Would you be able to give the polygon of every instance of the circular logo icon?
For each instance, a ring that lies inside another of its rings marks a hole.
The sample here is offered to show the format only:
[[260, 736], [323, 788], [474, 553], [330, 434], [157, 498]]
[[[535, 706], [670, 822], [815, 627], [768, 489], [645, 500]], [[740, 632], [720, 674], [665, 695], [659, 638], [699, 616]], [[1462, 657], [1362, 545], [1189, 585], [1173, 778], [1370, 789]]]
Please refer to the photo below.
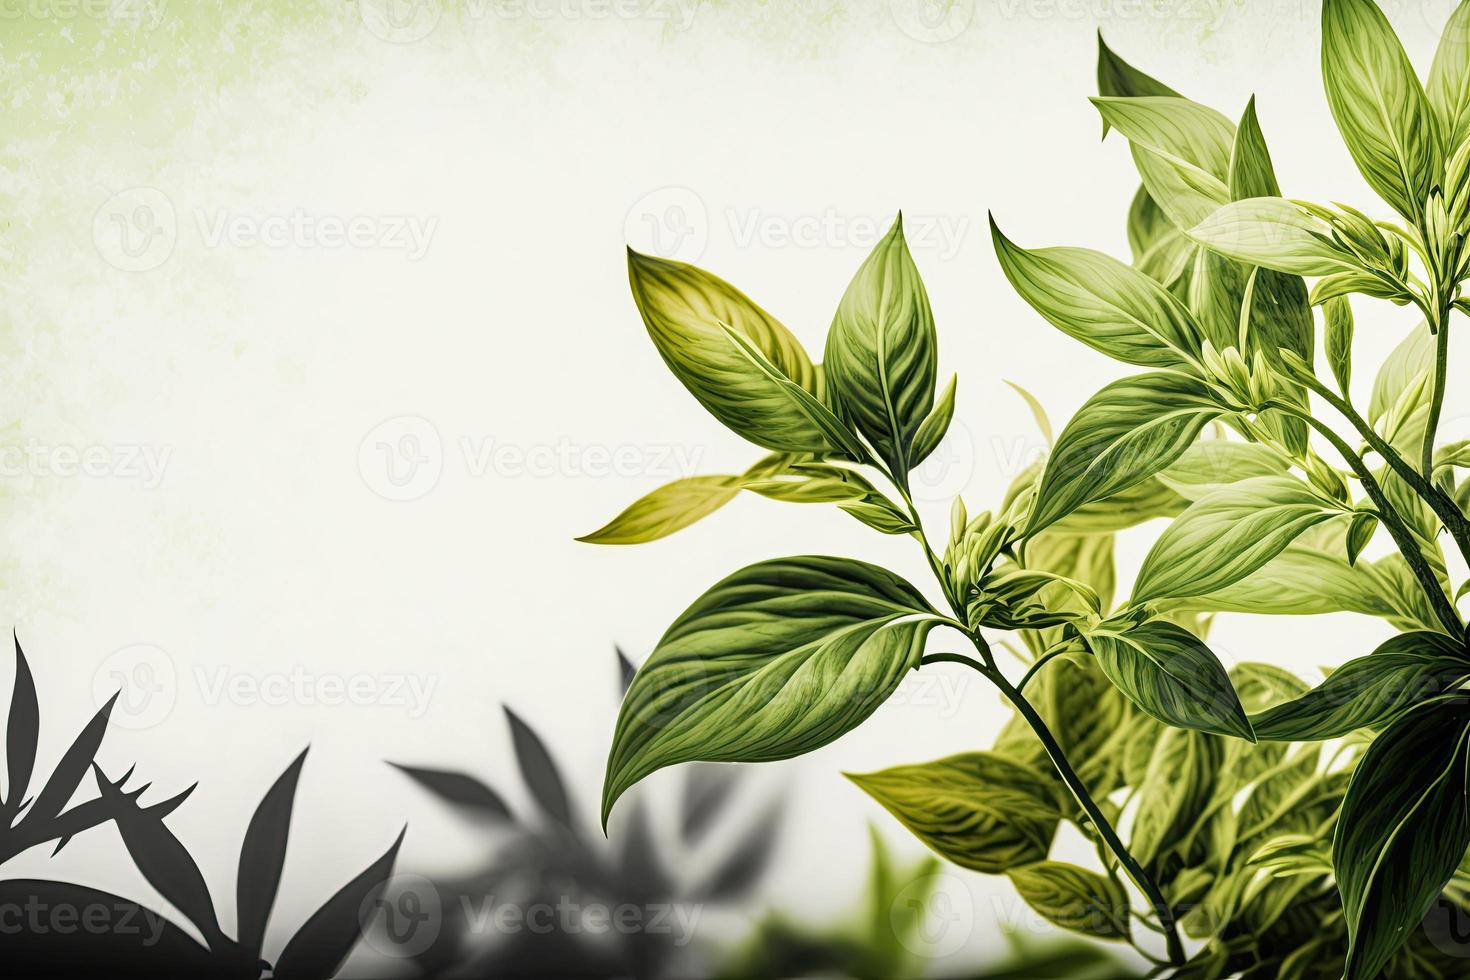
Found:
[[924, 43], [936, 44], [953, 40], [965, 31], [974, 18], [975, 10], [975, 0], [890, 0], [889, 7], [892, 18], [899, 28], [910, 37]]
[[974, 899], [964, 882], [954, 875], [941, 872], [916, 878], [900, 891], [890, 907], [890, 921], [895, 935], [903, 946], [916, 956], [932, 959], [944, 958], [958, 953], [970, 940], [975, 924]]
[[177, 241], [177, 220], [172, 202], [163, 192], [151, 187], [135, 187], [115, 193], [97, 210], [93, 222], [93, 240], [100, 256], [112, 266], [127, 272], [142, 272], [157, 268], [169, 259]]
[[628, 245], [637, 251], [679, 261], [694, 262], [701, 257], [708, 243], [709, 233], [708, 213], [702, 198], [692, 190], [684, 187], [664, 187], [644, 195], [630, 209], [625, 219], [624, 236]]
[[443, 470], [443, 448], [437, 429], [424, 417], [408, 415], [390, 419], [377, 426], [365, 436], [359, 448], [358, 461], [360, 473], [366, 485], [375, 493], [387, 500], [401, 502], [422, 498], [436, 487]]
[[411, 958], [426, 952], [438, 938], [443, 924], [442, 904], [438, 890], [432, 882], [422, 876], [411, 874], [394, 874], [383, 886], [372, 891], [359, 909], [364, 942], [379, 954], [395, 958]]
[[177, 672], [171, 657], [163, 649], [151, 644], [134, 644], [113, 652], [98, 666], [93, 679], [93, 699], [99, 708], [116, 694], [117, 698], [109, 719], [109, 724], [128, 729], [139, 730], [153, 727], [167, 718], [175, 706], [178, 691]]
[[436, 28], [442, 13], [441, 0], [359, 0], [360, 14], [365, 28], [377, 38], [394, 44], [413, 43], [426, 38]]
[[961, 493], [968, 487], [974, 472], [975, 447], [972, 433], [961, 420], [953, 419], [941, 443], [911, 474], [911, 493], [916, 500], [931, 501], [948, 500]]

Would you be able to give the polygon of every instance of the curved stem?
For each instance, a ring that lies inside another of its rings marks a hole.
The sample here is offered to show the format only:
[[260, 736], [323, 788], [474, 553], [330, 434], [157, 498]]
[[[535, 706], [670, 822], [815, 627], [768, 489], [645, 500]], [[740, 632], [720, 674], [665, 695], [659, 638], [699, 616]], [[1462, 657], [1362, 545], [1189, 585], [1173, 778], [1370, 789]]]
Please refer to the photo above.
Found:
[[937, 653], [923, 656], [920, 662], [921, 666], [937, 663], [957, 663], [966, 665], [977, 671], [984, 673], [990, 669], [980, 662], [963, 654], [949, 653]]
[[1379, 516], [1423, 588], [1438, 617], [1451, 635], [1458, 636], [1463, 629], [1459, 616], [1413, 540], [1412, 534], [1391, 506], [1378, 483], [1364, 462], [1339, 435], [1328, 426], [1311, 416], [1303, 414], [1310, 425], [1329, 441], [1350, 466], [1379, 511]]
[[1031, 665], [1016, 686], [1018, 691], [1024, 691], [1027, 684], [1039, 671], [1042, 667], [1053, 659], [1069, 651], [1071, 641], [1065, 640], [1045, 653]]
[[1119, 838], [1116, 831], [1093, 799], [1089, 791], [1072, 766], [1044, 720], [1021, 692], [997, 672], [990, 672], [989, 677], [1027, 722], [1042, 744], [1056, 769], [1110, 850], [1153, 907], [1163, 930], [1170, 962], [1177, 967], [1185, 962], [1182, 943], [1179, 937], [1174, 913], [1150, 875], [1133, 857]]

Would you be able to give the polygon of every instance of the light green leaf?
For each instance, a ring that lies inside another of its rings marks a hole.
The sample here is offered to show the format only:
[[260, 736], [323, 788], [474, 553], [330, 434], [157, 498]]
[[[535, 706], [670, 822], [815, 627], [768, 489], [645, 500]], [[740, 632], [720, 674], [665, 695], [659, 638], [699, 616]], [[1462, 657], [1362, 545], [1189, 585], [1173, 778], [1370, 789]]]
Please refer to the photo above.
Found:
[[1451, 155], [1464, 140], [1470, 137], [1470, 3], [1461, 2], [1454, 11], [1444, 29], [1429, 72], [1427, 88], [1427, 98], [1438, 123], [1446, 156]]
[[1108, 678], [1143, 711], [1168, 725], [1253, 740], [1252, 730], [1225, 668], [1205, 643], [1187, 631], [1171, 623], [1155, 619], [1137, 626], [1103, 624], [1083, 637]]
[[1324, 344], [1328, 362], [1340, 390], [1345, 396], [1348, 392], [1351, 376], [1351, 351], [1354, 332], [1354, 321], [1350, 304], [1345, 295], [1328, 299], [1323, 306], [1324, 320]]
[[1228, 203], [1214, 211], [1186, 232], [1191, 239], [1219, 254], [1243, 263], [1294, 275], [1322, 275], [1355, 270], [1352, 256], [1327, 239], [1329, 227], [1292, 202], [1279, 197], [1256, 197]]
[[1376, 976], [1421, 920], [1470, 848], [1470, 813], [1467, 809], [1467, 766], [1470, 762], [1470, 701], [1457, 697], [1427, 701], [1402, 716], [1379, 735], [1361, 758], [1343, 802], [1333, 846], [1333, 864], [1350, 936], [1345, 980], [1364, 980]]
[[[804, 351], [787, 329], [730, 284], [691, 265], [641, 254], [629, 249], [628, 258], [632, 292], [654, 344], [673, 373], [708, 411], [738, 434], [765, 448], [793, 452], [831, 452], [841, 448], [804, 412], [789, 389], [794, 387], [810, 395], [818, 390], [818, 372]], [[728, 339], [727, 330], [738, 335], [763, 356], [770, 369], [762, 367]]]
[[1230, 199], [1235, 201], [1264, 197], [1281, 197], [1281, 192], [1256, 111], [1254, 95], [1252, 96], [1236, 129], [1229, 164], [1229, 179]]
[[1180, 843], [1180, 837], [1190, 829], [1209, 805], [1223, 749], [1219, 740], [1197, 731], [1166, 726], [1154, 744], [1138, 791], [1139, 805], [1128, 848], [1137, 860], [1156, 869], [1166, 851]]
[[1194, 503], [1167, 528], [1151, 548], [1136, 579], [1132, 600], [1135, 604], [1173, 598], [1206, 595], [1249, 576], [1281, 553], [1295, 538], [1308, 529], [1341, 513], [1343, 506], [1322, 495], [1307, 484], [1291, 476], [1264, 476], [1238, 482], [1215, 491]]
[[867, 526], [886, 534], [910, 534], [917, 529], [908, 516], [899, 511], [889, 502], [873, 501], [839, 504], [839, 508], [854, 517]]
[[1149, 195], [1146, 188], [1140, 187], [1130, 207], [1127, 222], [1127, 232], [1133, 257], [1133, 266], [1147, 276], [1176, 293], [1187, 286], [1187, 274], [1199, 248], [1162, 211]]
[[907, 671], [918, 666], [927, 634], [937, 622], [931, 606], [913, 586], [882, 568], [854, 560], [817, 556], [770, 560], [740, 570], [713, 587], [673, 623], [631, 683], [620, 712], [609, 757], [602, 806], [604, 826], [614, 801], [631, 786], [657, 769], [688, 761], [769, 761], [793, 757], [819, 748], [860, 724], [891, 694]]
[[1044, 408], [1040, 403], [1029, 391], [1017, 384], [1008, 380], [1004, 382], [1010, 387], [1024, 400], [1045, 440], [1049, 449], [1054, 442], [1054, 435], [1050, 420]]
[[823, 463], [793, 463], [782, 472], [745, 478], [742, 482], [743, 488], [775, 500], [798, 503], [827, 503], [851, 501], [881, 496], [870, 481], [854, 470]]
[[1373, 0], [1324, 0], [1322, 11], [1322, 71], [1328, 102], [1342, 138], [1365, 180], [1388, 203], [1412, 223], [1421, 219], [1429, 190], [1440, 181], [1443, 161], [1437, 124], [1422, 85], [1391, 26]]
[[1220, 414], [1208, 389], [1201, 382], [1181, 374], [1159, 373], [1129, 377], [1108, 385], [1086, 402], [1062, 431], [1046, 463], [1028, 521], [1026, 535], [1032, 535], [1088, 503], [1108, 498], [1140, 483], [1172, 464], [1198, 436], [1205, 425]]
[[873, 445], [895, 474], [906, 474], [911, 466], [911, 441], [934, 404], [937, 364], [937, 344], [934, 322], [926, 292], [904, 239], [901, 215], [858, 270], [841, 299], [827, 339], [824, 364], [829, 396], [842, 412]]
[[602, 528], [576, 539], [583, 542], [602, 544], [631, 544], [652, 541], [681, 530], [717, 510], [736, 496], [741, 486], [741, 478], [733, 475], [710, 475], [684, 478], [655, 489], [633, 503]]
[[910, 453], [910, 467], [919, 465], [938, 448], [947, 432], [954, 413], [957, 381], [957, 376], [952, 376], [949, 383], [929, 414], [920, 425], [913, 438]]
[[1159, 481], [1189, 501], [1196, 501], [1215, 491], [1246, 479], [1263, 476], [1275, 476], [1285, 474], [1289, 466], [1277, 453], [1260, 444], [1230, 441], [1223, 439], [1203, 439], [1191, 444], [1176, 461], [1157, 475]]
[[1281, 741], [1320, 740], [1339, 737], [1361, 728], [1383, 726], [1408, 708], [1443, 693], [1470, 676], [1470, 658], [1462, 644], [1440, 633], [1424, 631], [1402, 634], [1387, 641], [1368, 656], [1352, 660], [1332, 672], [1322, 684], [1298, 698], [1251, 717], [1258, 738]]
[[1193, 226], [1230, 198], [1226, 183], [1235, 127], [1217, 111], [1183, 98], [1158, 96], [1127, 98], [1102, 97], [1092, 99], [1107, 127], [1113, 127], [1129, 139], [1134, 159], [1150, 198], [1181, 228]]
[[1055, 783], [1033, 767], [993, 752], [969, 752], [922, 764], [900, 766], [868, 774], [848, 774], [848, 778], [882, 805], [929, 848], [962, 867], [992, 875], [1046, 858], [1061, 813]]
[[1176, 367], [1198, 358], [1200, 341], [1198, 328], [1188, 311], [1158, 283], [1139, 272], [1099, 252], [1076, 248], [1021, 249], [1002, 235], [991, 218], [992, 235], [1003, 270], [1018, 293], [1055, 327], [1110, 356], [1127, 363], [1158, 367]]
[[1427, 419], [1429, 382], [1432, 376], [1435, 360], [1435, 340], [1424, 321], [1420, 321], [1384, 360], [1372, 386], [1369, 410], [1369, 420], [1384, 439], [1401, 450], [1417, 450]]
[[1129, 900], [1127, 894], [1116, 881], [1072, 864], [1056, 861], [1044, 861], [1010, 869], [1006, 873], [1022, 898], [1032, 908], [1050, 922], [1069, 931], [1106, 939], [1129, 939]]

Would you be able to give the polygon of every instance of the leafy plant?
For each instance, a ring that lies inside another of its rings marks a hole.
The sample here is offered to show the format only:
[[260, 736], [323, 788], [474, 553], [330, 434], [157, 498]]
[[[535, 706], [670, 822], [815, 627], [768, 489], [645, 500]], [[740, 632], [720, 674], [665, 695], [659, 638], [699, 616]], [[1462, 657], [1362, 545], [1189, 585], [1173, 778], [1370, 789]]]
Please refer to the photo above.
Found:
[[[589, 936], [554, 923], [545, 932], [522, 930], [496, 944], [473, 932], [472, 912], [486, 902], [511, 893], [522, 906], [571, 902], [615, 908], [631, 905], [641, 909], [704, 908], [737, 902], [748, 895], [768, 868], [779, 836], [782, 801], [777, 799], [750, 819], [730, 825], [731, 812], [741, 801], [739, 767], [704, 765], [689, 769], [679, 798], [677, 848], [656, 838], [650, 808], [640, 799], [616, 831], [611, 849], [598, 848], [576, 808], [552, 751], [530, 723], [506, 708], [520, 776], [536, 805], [534, 814], [518, 816], [494, 788], [467, 772], [392, 764], [439, 800], [496, 837], [495, 854], [480, 868], [433, 881], [440, 904], [472, 914], [444, 916], [432, 941], [412, 957], [423, 975], [666, 977], [691, 975], [693, 948], [688, 936], [658, 928]], [[620, 649], [617, 654], [621, 690], [626, 690], [636, 671]], [[734, 832], [734, 844], [721, 845], [712, 831], [722, 823]], [[678, 873], [680, 866], [689, 863], [708, 866], [696, 876]]]
[[[733, 286], [695, 267], [629, 252], [632, 294], [664, 362], [711, 414], [769, 453], [741, 474], [689, 478], [651, 492], [585, 541], [626, 544], [659, 538], [708, 515], [744, 489], [782, 501], [834, 503], [872, 529], [917, 539], [944, 599], [938, 605], [893, 572], [853, 559], [812, 555], [761, 562], [718, 582], [673, 623], [628, 691], [614, 736], [604, 789], [604, 818], [621, 793], [654, 770], [685, 761], [779, 761], [824, 746], [864, 721], [909, 671], [948, 661], [978, 670], [1011, 703], [1017, 717], [996, 749], [854, 778], [936, 851], [967, 868], [1010, 875], [1022, 896], [1060, 926], [1092, 935], [1133, 939], [1138, 924], [1162, 932], [1169, 966], [1185, 964], [1179, 925], [1208, 941], [1180, 975], [1221, 976], [1243, 969], [1309, 977], [1340, 969], [1349, 978], [1434, 968], [1435, 952], [1408, 938], [1457, 873], [1469, 845], [1470, 649], [1441, 540], [1470, 560], [1466, 444], [1438, 442], [1454, 311], [1470, 312], [1461, 290], [1470, 268], [1470, 2], [1457, 7], [1424, 86], [1372, 0], [1324, 0], [1322, 69], [1330, 107], [1351, 156], [1395, 218], [1282, 197], [1252, 99], [1236, 123], [1143, 73], [1100, 45], [1098, 112], [1129, 144], [1142, 181], [1128, 214], [1132, 265], [1084, 248], [1023, 249], [991, 223], [999, 264], [1018, 293], [1057, 329], [1144, 372], [1104, 386], [1063, 428], [1042, 465], [979, 517], [955, 500], [947, 546], [934, 549], [909, 491], [909, 473], [941, 442], [954, 408], [954, 381], [939, 393], [935, 322], [898, 221], [861, 267], [839, 303], [819, 365], [782, 325]], [[1223, 666], [1204, 641], [1204, 615], [1224, 611], [1306, 615], [1342, 609], [1383, 617], [1402, 632], [1377, 651], [1343, 666], [1313, 691], [1271, 665]], [[1354, 296], [1386, 299], [1423, 317], [1378, 370], [1366, 416], [1351, 395]], [[1168, 517], [1124, 601], [1112, 602], [1111, 532], [1153, 517]], [[1065, 818], [1098, 843], [1105, 874], [1046, 862], [1053, 832]], [[986, 631], [1016, 633], [1030, 656], [1018, 682], [1003, 672]], [[973, 651], [925, 653], [935, 629], [958, 632]], [[1356, 738], [1320, 770], [1316, 740]], [[1315, 373], [1317, 308], [1330, 381]], [[1125, 877], [1148, 899], [1142, 915], [1127, 908]], [[1345, 437], [1316, 411], [1320, 402], [1353, 430]], [[1381, 529], [1396, 553], [1365, 558]], [[1134, 797], [1129, 847], [1115, 827]]]

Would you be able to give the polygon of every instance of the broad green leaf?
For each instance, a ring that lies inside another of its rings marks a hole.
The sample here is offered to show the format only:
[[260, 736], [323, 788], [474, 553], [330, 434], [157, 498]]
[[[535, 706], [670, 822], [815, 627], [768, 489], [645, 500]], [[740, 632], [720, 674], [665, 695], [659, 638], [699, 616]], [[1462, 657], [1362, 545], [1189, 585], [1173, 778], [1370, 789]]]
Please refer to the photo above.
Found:
[[1043, 861], [1008, 870], [1007, 875], [1027, 904], [1047, 920], [1069, 931], [1106, 939], [1129, 939], [1129, 900], [1127, 894], [1116, 881], [1072, 864], [1058, 861]]
[[1189, 501], [1196, 501], [1219, 489], [1249, 478], [1286, 474], [1288, 464], [1276, 453], [1261, 444], [1230, 441], [1223, 439], [1202, 439], [1189, 446], [1176, 461], [1157, 475], [1159, 481]]
[[841, 454], [857, 460], [865, 460], [868, 454], [860, 439], [830, 408], [815, 395], [789, 379], [747, 338], [727, 325], [721, 324], [721, 328], [727, 338], [756, 370], [761, 377], [770, 382], [796, 413], [821, 434], [829, 452]]
[[968, 869], [993, 874], [1046, 858], [1061, 813], [1054, 782], [1033, 767], [993, 752], [969, 752], [922, 764], [900, 766], [867, 774], [848, 774], [848, 778], [882, 805], [927, 846], [946, 859]]
[[1384, 643], [1369, 656], [1353, 659], [1331, 673], [1323, 683], [1299, 698], [1252, 716], [1251, 721], [1259, 738], [1286, 741], [1319, 740], [1340, 737], [1360, 728], [1384, 726], [1404, 710], [1446, 691], [1470, 677], [1470, 656], [1461, 643], [1440, 633], [1424, 631], [1398, 635]]
[[1231, 199], [1236, 201], [1263, 197], [1281, 197], [1281, 192], [1256, 111], [1254, 95], [1252, 96], [1236, 129], [1229, 162], [1228, 184]]
[[626, 789], [657, 769], [687, 761], [768, 761], [789, 758], [819, 748], [860, 724], [891, 694], [907, 671], [918, 666], [926, 635], [937, 622], [931, 606], [914, 587], [883, 568], [854, 560], [817, 556], [770, 560], [740, 570], [713, 587], [676, 620], [634, 678], [620, 711], [609, 757], [602, 806], [604, 826], [613, 803]]
[[876, 502], [860, 502], [839, 504], [839, 508], [868, 526], [885, 534], [906, 534], [911, 533], [917, 529], [908, 516], [900, 512], [890, 503], [880, 501]]
[[1180, 227], [1191, 227], [1230, 199], [1226, 182], [1235, 128], [1222, 114], [1185, 98], [1159, 96], [1120, 98], [1102, 96], [1092, 100], [1102, 116], [1106, 127], [1113, 127], [1129, 139], [1134, 159], [1150, 198]]
[[991, 220], [992, 235], [1002, 268], [1016, 291], [1046, 319], [1067, 334], [1118, 360], [1143, 366], [1176, 367], [1196, 359], [1200, 348], [1199, 330], [1188, 310], [1153, 279], [1101, 253], [1078, 248], [1021, 249], [1005, 237]]
[[1323, 305], [1324, 321], [1324, 345], [1329, 365], [1341, 392], [1347, 395], [1351, 378], [1351, 359], [1354, 323], [1350, 302], [1344, 295], [1327, 300]]
[[910, 464], [915, 467], [929, 457], [942, 442], [947, 432], [954, 413], [957, 376], [953, 376], [930, 412], [920, 425], [914, 435], [910, 451]]
[[[1124, 699], [1103, 673], [1093, 658], [1066, 656], [1051, 662], [1026, 686], [1027, 697], [1045, 721], [1062, 750], [1078, 771], [1093, 775], [1114, 731], [1127, 719], [1129, 709]], [[1052, 765], [1045, 750], [1024, 718], [1017, 713], [1004, 727], [994, 749], [1052, 773]], [[1089, 786], [1096, 792], [1104, 792], [1106, 788], [1095, 779], [1089, 779]]]
[[1427, 88], [1427, 97], [1438, 124], [1446, 156], [1450, 156], [1459, 145], [1470, 136], [1470, 3], [1461, 2], [1454, 11], [1444, 29], [1429, 72]]
[[1313, 276], [1352, 271], [1356, 268], [1350, 255], [1327, 239], [1329, 228], [1291, 201], [1277, 197], [1255, 197], [1224, 204], [1185, 232], [1192, 240], [1219, 254], [1243, 263], [1294, 275]]
[[[641, 254], [630, 249], [628, 255], [631, 290], [652, 340], [672, 372], [707, 410], [728, 427], [756, 444], [779, 451], [826, 453], [842, 449], [803, 409], [792, 387], [811, 395], [818, 390], [818, 372], [804, 351], [787, 329], [730, 284], [691, 265]], [[764, 357], [768, 366], [761, 365], [730, 339], [727, 331], [740, 336]]]
[[824, 366], [830, 398], [871, 442], [896, 475], [906, 474], [911, 466], [911, 442], [934, 404], [937, 364], [937, 339], [928, 297], [904, 239], [901, 215], [863, 263], [842, 297], [827, 338]]
[[1126, 378], [1110, 384], [1086, 402], [1064, 428], [1046, 462], [1027, 524], [1028, 537], [1089, 503], [1106, 499], [1141, 483], [1174, 462], [1197, 437], [1205, 425], [1220, 414], [1209, 390], [1199, 381], [1178, 373], [1153, 373]]
[[783, 471], [764, 476], [746, 477], [742, 482], [743, 488], [775, 500], [798, 503], [829, 503], [882, 498], [870, 481], [855, 470], [824, 463], [793, 463]]
[[1083, 636], [1106, 676], [1140, 709], [1166, 724], [1216, 734], [1234, 736], [1254, 741], [1252, 730], [1224, 666], [1205, 643], [1187, 631], [1171, 623], [1155, 620], [1134, 626], [1106, 623]]
[[1102, 499], [1082, 505], [1051, 526], [1056, 530], [1081, 534], [1109, 533], [1130, 528], [1151, 519], [1178, 516], [1187, 506], [1189, 502], [1155, 478], [1151, 477], [1139, 483]]
[[1128, 848], [1137, 860], [1156, 869], [1162, 854], [1179, 843], [1179, 838], [1193, 826], [1210, 803], [1223, 744], [1205, 733], [1166, 726], [1155, 743], [1138, 791], [1139, 806]]
[[1161, 534], [1145, 558], [1135, 583], [1132, 600], [1134, 604], [1180, 597], [1206, 595], [1249, 576], [1281, 553], [1295, 538], [1308, 529], [1342, 513], [1342, 505], [1325, 497], [1303, 481], [1285, 475], [1256, 477], [1221, 488], [1195, 502]]
[[1025, 546], [1024, 564], [1026, 568], [1054, 573], [1081, 582], [1093, 590], [1105, 609], [1111, 606], [1116, 584], [1114, 565], [1114, 537], [1110, 534], [1072, 534], [1054, 527], [1028, 540]]
[[1322, 73], [1329, 106], [1347, 148], [1368, 184], [1390, 205], [1411, 222], [1419, 221], [1430, 189], [1440, 181], [1443, 162], [1437, 124], [1422, 85], [1390, 24], [1372, 0], [1324, 0], [1322, 11]]
[[1424, 321], [1420, 321], [1384, 360], [1372, 386], [1369, 410], [1369, 420], [1380, 434], [1393, 445], [1417, 449], [1416, 443], [1422, 435], [1428, 401], [1427, 388], [1435, 363], [1435, 340]]
[[1146, 188], [1140, 187], [1129, 209], [1127, 224], [1127, 232], [1133, 257], [1133, 266], [1144, 274], [1177, 294], [1181, 288], [1187, 287], [1187, 274], [1199, 248], [1162, 211], [1149, 195]]
[[1333, 864], [1351, 940], [1345, 978], [1355, 980], [1374, 977], [1419, 923], [1470, 848], [1470, 813], [1467, 809], [1467, 764], [1470, 758], [1470, 704], [1461, 696], [1428, 701], [1401, 716], [1375, 739], [1361, 758], [1342, 805], [1333, 846]]

